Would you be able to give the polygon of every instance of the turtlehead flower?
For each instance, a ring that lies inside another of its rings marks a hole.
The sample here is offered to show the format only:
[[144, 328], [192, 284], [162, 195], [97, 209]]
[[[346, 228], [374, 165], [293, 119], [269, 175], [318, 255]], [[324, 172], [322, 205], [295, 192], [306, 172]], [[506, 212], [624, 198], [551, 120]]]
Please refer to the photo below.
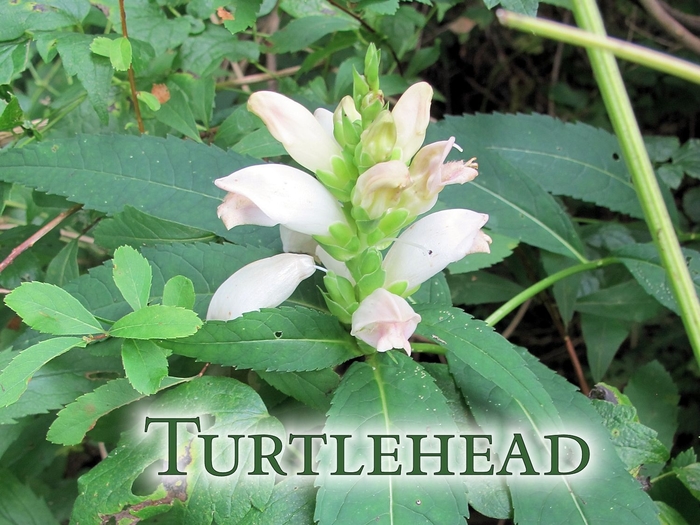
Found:
[[411, 180], [408, 169], [403, 162], [395, 160], [376, 164], [360, 175], [352, 192], [352, 202], [355, 207], [363, 208], [367, 213], [370, 219], [380, 218], [385, 212], [395, 207], [399, 203], [403, 190], [411, 184]]
[[[248, 101], [248, 109], [262, 119], [265, 125], [272, 135], [280, 142], [291, 157], [301, 165], [313, 172], [319, 170], [332, 171], [331, 159], [335, 156], [342, 156], [341, 148], [327, 131], [319, 120], [300, 104], [278, 93], [266, 91], [261, 91], [252, 94]], [[326, 115], [321, 112], [321, 119], [325, 121]]]
[[274, 164], [263, 164], [248, 167], [235, 172], [228, 176], [214, 181], [218, 187], [229, 192], [224, 201], [218, 208], [218, 214], [228, 229], [238, 225], [250, 224], [266, 226], [281, 224], [291, 230], [309, 235], [327, 235], [329, 227], [336, 223], [348, 223], [338, 202], [320, 182], [310, 175], [293, 167]]
[[400, 148], [401, 152], [400, 160], [405, 163], [409, 162], [423, 144], [430, 117], [430, 108], [433, 91], [430, 85], [425, 82], [419, 82], [409, 87], [396, 104], [391, 112], [395, 123], [397, 136], [396, 141], [396, 147]]
[[210, 303], [206, 318], [210, 320], [228, 320], [236, 318], [247, 312], [256, 311], [262, 308], [269, 308], [276, 307], [289, 298], [301, 281], [312, 275], [316, 269], [313, 257], [308, 255], [290, 254], [282, 254], [259, 260], [244, 266], [225, 281], [215, 292]]
[[410, 306], [405, 299], [382, 288], [378, 288], [363, 300], [352, 316], [352, 329], [351, 334], [383, 353], [394, 348], [404, 349], [410, 356], [411, 348], [408, 339], [414, 332], [421, 318]]
[[445, 268], [448, 264], [458, 261], [468, 254], [481, 252], [488, 253], [491, 240], [481, 229], [488, 220], [488, 215], [464, 209], [454, 209], [441, 211], [428, 215], [407, 228], [392, 245], [383, 261], [383, 267], [386, 272], [385, 287], [389, 288], [396, 283], [407, 282], [406, 290], [410, 291]]
[[286, 253], [296, 253], [312, 255], [315, 253], [318, 244], [312, 236], [294, 231], [280, 224], [280, 237], [282, 244], [283, 251]]

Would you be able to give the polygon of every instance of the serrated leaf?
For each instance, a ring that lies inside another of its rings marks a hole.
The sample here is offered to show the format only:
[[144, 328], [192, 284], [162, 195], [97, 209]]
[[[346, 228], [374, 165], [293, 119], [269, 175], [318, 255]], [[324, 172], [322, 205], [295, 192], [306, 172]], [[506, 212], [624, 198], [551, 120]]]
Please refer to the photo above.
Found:
[[[324, 432], [328, 434], [346, 434], [363, 439], [349, 452], [348, 465], [372, 465], [371, 441], [364, 436], [371, 434], [412, 434], [420, 427], [420, 433], [457, 435], [458, 430], [452, 419], [446, 400], [429, 375], [417, 363], [401, 352], [376, 353], [368, 363], [355, 362], [345, 374], [335, 394]], [[463, 524], [468, 511], [464, 483], [458, 476], [372, 476], [362, 477], [329, 475], [335, 468], [335, 458], [326, 448], [319, 453], [319, 468], [321, 473], [316, 482], [319, 487], [315, 517], [321, 525], [348, 523], [368, 523], [379, 521], [389, 524], [413, 523], [451, 525]], [[398, 449], [402, 443], [390, 444]]]
[[641, 286], [634, 280], [629, 280], [578, 298], [575, 308], [577, 311], [617, 319], [628, 321], [642, 322], [657, 315], [662, 311], [662, 307], [654, 298], [647, 294]]
[[440, 200], [449, 207], [462, 208], [466, 207], [481, 212], [488, 213], [490, 217], [487, 227], [492, 231], [584, 262], [582, 243], [569, 217], [551, 195], [516, 164], [510, 163], [503, 157], [488, 149], [488, 143], [482, 141], [479, 131], [472, 128], [463, 120], [451, 118], [429, 127], [426, 142], [443, 140], [456, 135], [458, 143], [469, 144], [469, 151], [460, 155], [451, 154], [449, 160], [462, 159], [471, 152], [478, 156], [480, 177], [468, 184], [447, 186], [440, 194]]
[[[27, 67], [29, 63], [27, 59], [28, 53], [28, 49], [31, 43], [30, 38], [25, 41], [20, 43], [12, 43], [0, 42], [0, 84], [9, 84], [18, 77]], [[3, 28], [8, 24], [2, 24]]]
[[83, 307], [77, 299], [61, 288], [50, 284], [38, 282], [23, 283], [5, 298], [5, 303], [20, 316], [27, 325], [40, 332], [55, 335], [79, 335], [103, 333], [101, 325], [90, 312]]
[[231, 14], [234, 19], [228, 20], [224, 19], [224, 26], [233, 34], [243, 31], [254, 25], [257, 19], [257, 14], [260, 9], [262, 0], [233, 0], [230, 4], [234, 8]]
[[244, 41], [231, 38], [231, 33], [221, 26], [209, 25], [203, 33], [187, 38], [179, 50], [182, 60], [182, 70], [193, 73], [198, 76], [206, 77], [215, 71], [220, 66], [222, 59], [227, 58], [233, 62], [242, 60], [257, 61], [260, 54], [260, 48], [258, 44], [252, 41]]
[[36, 496], [30, 488], [19, 481], [12, 472], [5, 469], [0, 469], [0, 492], [3, 496], [0, 505], [0, 523], [10, 525], [58, 525], [58, 521], [52, 514], [49, 508], [44, 500]]
[[661, 525], [689, 525], [688, 523], [679, 512], [669, 505], [661, 501], [655, 501], [656, 506], [659, 510], [659, 518]]
[[122, 359], [127, 377], [132, 386], [139, 392], [145, 395], [150, 395], [158, 391], [163, 380], [167, 376], [168, 370], [167, 352], [161, 347], [149, 340], [124, 339], [122, 347]]
[[83, 347], [87, 344], [82, 338], [70, 337], [52, 338], [20, 351], [0, 374], [0, 407], [5, 407], [17, 401], [27, 388], [29, 382], [34, 374], [43, 366], [51, 360], [77, 346]]
[[[51, 442], [68, 446], [79, 444], [88, 432], [101, 417], [117, 409], [142, 399], [148, 395], [138, 392], [126, 378], [120, 378], [111, 381], [80, 397], [60, 411], [51, 426], [46, 438]], [[163, 390], [190, 380], [192, 378], [180, 378], [166, 377], [156, 391]]]
[[238, 242], [243, 231], [238, 228], [227, 231], [216, 215], [215, 211], [225, 193], [214, 186], [212, 180], [257, 162], [252, 159], [212, 147], [171, 137], [164, 139], [150, 136], [106, 135], [80, 135], [74, 138], [45, 141], [0, 152], [0, 180], [19, 183], [47, 192], [65, 196], [75, 202], [81, 202], [88, 208], [112, 214], [122, 211], [127, 204], [147, 214], [183, 225], [208, 231]]
[[510, 256], [518, 245], [518, 240], [495, 233], [488, 233], [492, 240], [490, 247], [490, 253], [479, 253], [469, 254], [461, 260], [451, 264], [447, 268], [450, 274], [458, 274], [472, 272], [495, 265]]
[[700, 500], [700, 463], [696, 463], [680, 468], [674, 469], [674, 472], [683, 485], [687, 488], [696, 499]]
[[682, 168], [683, 171], [689, 175], [697, 179], [700, 179], [700, 140], [696, 139], [690, 139], [673, 154], [673, 165]]
[[198, 131], [194, 116], [190, 107], [190, 103], [188, 99], [181, 89], [172, 81], [167, 84], [170, 93], [170, 97], [168, 101], [161, 104], [161, 107], [154, 115], [157, 120], [163, 123], [197, 142], [201, 142], [201, 138]]
[[134, 249], [128, 246], [122, 246], [115, 251], [113, 259], [113, 278], [116, 285], [124, 298], [131, 307], [135, 311], [147, 306], [150, 294], [152, 279], [152, 270], [147, 260]]
[[165, 284], [163, 291], [162, 304], [166, 306], [174, 306], [189, 309], [193, 309], [195, 302], [195, 291], [194, 286], [191, 280], [184, 276], [178, 275], [168, 280]]
[[307, 525], [313, 522], [316, 490], [310, 480], [302, 477], [292, 477], [284, 480], [276, 485], [269, 500], [262, 509], [252, 508], [239, 525]]
[[5, 106], [0, 115], [0, 131], [6, 131], [11, 130], [17, 126], [22, 124], [24, 119], [24, 114], [17, 98], [13, 96]]
[[335, 366], [359, 355], [355, 341], [333, 316], [305, 308], [282, 307], [277, 309], [265, 309], [259, 312], [251, 312], [231, 321], [209, 321], [193, 336], [181, 340], [163, 341], [162, 345], [177, 354], [195, 358], [200, 361], [256, 370], [295, 372], [318, 370]]
[[450, 275], [447, 279], [451, 292], [452, 301], [454, 305], [468, 305], [501, 302], [505, 302], [521, 292], [524, 288], [516, 283], [500, 276], [483, 271], [477, 271], [464, 274]]
[[357, 21], [346, 17], [329, 15], [320, 16], [309, 16], [291, 21], [282, 29], [276, 32], [270, 39], [273, 44], [273, 52], [278, 53], [284, 53], [297, 51], [303, 49], [326, 35], [339, 31], [350, 31], [358, 29], [361, 25]]
[[108, 334], [114, 337], [149, 340], [154, 339], [161, 339], [182, 338], [192, 335], [202, 326], [202, 322], [193, 311], [178, 307], [159, 305], [146, 306], [123, 317], [114, 323]]
[[586, 347], [588, 364], [594, 381], [598, 382], [603, 378], [620, 346], [628, 336], [630, 329], [626, 322], [588, 313], [583, 313], [581, 317], [581, 327]]
[[109, 58], [110, 57], [112, 44], [113, 39], [106, 37], [95, 37], [90, 45], [90, 50], [97, 55]]
[[62, 286], [66, 283], [75, 279], [79, 276], [79, 270], [77, 261], [78, 249], [78, 239], [75, 239], [64, 246], [59, 252], [51, 261], [47, 267], [45, 281], [50, 284]]
[[530, 16], [536, 16], [539, 3], [539, 0], [484, 0], [484, 4], [489, 8], [492, 8], [500, 4], [505, 9], [518, 13]]
[[160, 219], [127, 205], [122, 211], [109, 218], [103, 219], [96, 228], [94, 234], [95, 240], [99, 245], [108, 249], [113, 249], [125, 244], [137, 248], [159, 244], [212, 241], [216, 235], [203, 230], [182, 225], [171, 221]]
[[[101, 525], [103, 519], [124, 511], [131, 511], [135, 505], [167, 497], [186, 499], [182, 523], [210, 525], [214, 520], [218, 523], [239, 523], [253, 506], [263, 509], [273, 491], [274, 476], [246, 476], [253, 468], [252, 445], [250, 440], [242, 440], [238, 449], [240, 459], [237, 472], [226, 477], [224, 482], [203, 472], [202, 439], [197, 439], [185, 429], [185, 425], [178, 425], [178, 467], [187, 473], [186, 484], [175, 484], [172, 477], [161, 477], [162, 483], [151, 495], [134, 495], [132, 487], [135, 480], [148, 467], [157, 461], [167, 459], [167, 437], [164, 424], [153, 424], [145, 434], [142, 420], [132, 433], [125, 434], [115, 450], [79, 480], [79, 495], [73, 510], [72, 520], [83, 525]], [[264, 403], [250, 387], [232, 379], [221, 377], [201, 377], [169, 391], [149, 407], [149, 417], [156, 417], [177, 414], [181, 417], [195, 417], [210, 413], [217, 422], [203, 433], [222, 437], [215, 440], [214, 468], [227, 471], [233, 464], [233, 440], [225, 438], [229, 434], [245, 435], [260, 434], [284, 435], [281, 425], [267, 413]], [[165, 512], [171, 502], [160, 506]]]
[[281, 392], [296, 399], [308, 406], [317, 409], [325, 414], [330, 407], [330, 400], [329, 393], [338, 386], [340, 379], [337, 373], [330, 369], [304, 372], [266, 372], [261, 370], [257, 372], [263, 380]]
[[411, 301], [415, 301], [415, 303], [431, 304], [445, 306], [452, 306], [452, 301], [449, 287], [443, 272], [439, 272], [428, 280], [422, 283], [419, 290], [411, 295]]
[[118, 37], [111, 43], [109, 56], [111, 63], [115, 70], [120, 71], [127, 71], [131, 65], [132, 57], [132, 49], [130, 41], [124, 37]]
[[[625, 246], [615, 252], [638, 282], [645, 290], [662, 304], [679, 315], [680, 310], [671, 288], [668, 275], [661, 263], [660, 255], [654, 244], [635, 244]], [[700, 294], [700, 252], [688, 249], [683, 249], [683, 253], [694, 284], [696, 293]]]

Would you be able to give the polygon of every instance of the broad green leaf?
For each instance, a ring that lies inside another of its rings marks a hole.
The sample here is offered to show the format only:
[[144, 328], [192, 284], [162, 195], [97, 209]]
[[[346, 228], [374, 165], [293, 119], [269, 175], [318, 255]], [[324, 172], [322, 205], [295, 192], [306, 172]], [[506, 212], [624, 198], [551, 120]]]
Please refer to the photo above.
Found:
[[103, 329], [93, 315], [82, 306], [78, 300], [69, 293], [54, 285], [38, 282], [28, 282], [13, 290], [5, 299], [5, 303], [20, 316], [27, 325], [40, 332], [55, 335], [78, 335], [103, 333]]
[[104, 37], [95, 37], [90, 45], [90, 50], [97, 55], [109, 58], [111, 53], [111, 49], [113, 40], [112, 38]]
[[609, 287], [579, 298], [575, 308], [579, 312], [592, 314], [620, 320], [642, 322], [659, 314], [662, 310], [661, 305], [652, 297], [648, 295], [636, 281], [630, 280]]
[[674, 469], [674, 472], [683, 485], [687, 488], [696, 499], [700, 500], [700, 463], [696, 463], [680, 468]]
[[663, 502], [659, 501], [655, 501], [655, 504], [659, 510], [659, 519], [661, 525], [689, 525], [688, 523], [679, 512], [669, 505]]
[[447, 268], [450, 274], [458, 274], [472, 272], [492, 266], [505, 259], [511, 255], [518, 244], [517, 240], [495, 233], [488, 233], [492, 240], [490, 247], [490, 253], [478, 253], [470, 254], [458, 261], [447, 266]]
[[191, 280], [184, 276], [178, 275], [168, 280], [165, 284], [163, 291], [162, 304], [165, 306], [173, 306], [191, 309], [194, 307], [196, 297], [194, 286]]
[[324, 36], [339, 31], [349, 31], [358, 29], [361, 25], [357, 21], [346, 17], [329, 15], [309, 16], [291, 21], [282, 29], [276, 32], [270, 39], [273, 44], [273, 52], [278, 53], [284, 53], [297, 51], [303, 49], [312, 44]]
[[131, 65], [132, 59], [132, 49], [130, 41], [124, 37], [119, 37], [111, 42], [109, 58], [114, 69], [118, 71], [127, 71]]
[[0, 108], [2, 108], [2, 112], [0, 115], [0, 131], [8, 131], [22, 124], [24, 120], [24, 114], [17, 98], [13, 96], [10, 99], [8, 103], [0, 102]]
[[[32, 41], [28, 39], [20, 43], [14, 43], [0, 42], [0, 84], [9, 84], [19, 76], [27, 67], [29, 63], [27, 59], [28, 53], [28, 49]], [[2, 24], [2, 28], [7, 27], [7, 24]], [[2, 29], [0, 29], [0, 34], [2, 33]]]
[[278, 142], [264, 126], [246, 135], [232, 147], [232, 150], [242, 155], [246, 155], [260, 159], [265, 158], [286, 155], [286, 151], [280, 142]]
[[417, 303], [440, 305], [450, 307], [452, 304], [450, 289], [443, 272], [440, 272], [423, 283], [422, 283], [419, 290], [411, 295], [411, 300]]
[[122, 347], [122, 359], [127, 377], [134, 389], [143, 394], [150, 395], [158, 391], [164, 378], [167, 376], [168, 370], [167, 352], [161, 347], [149, 340], [124, 339]]
[[[78, 398], [59, 412], [56, 419], [51, 426], [46, 438], [51, 442], [68, 446], [80, 444], [88, 431], [93, 428], [98, 419], [115, 410], [144, 398], [149, 394], [137, 392], [127, 378], [117, 378]], [[182, 378], [166, 377], [156, 391], [163, 390], [190, 380], [190, 378]]]
[[21, 483], [12, 472], [5, 469], [0, 469], [0, 493], [3, 497], [0, 501], [0, 523], [8, 525], [58, 525], [58, 520], [52, 515], [51, 511], [44, 500], [35, 495], [31, 488]]
[[539, 0], [484, 0], [484, 4], [489, 8], [492, 8], [500, 4], [505, 9], [529, 16], [536, 16]]
[[296, 399], [301, 402], [324, 413], [330, 408], [330, 400], [329, 393], [337, 387], [340, 379], [337, 373], [330, 369], [304, 372], [266, 372], [261, 370], [257, 372], [263, 380], [281, 392]]
[[290, 477], [275, 485], [274, 489], [270, 498], [263, 508], [252, 508], [239, 525], [308, 525], [313, 522], [316, 491], [310, 479], [302, 477]]
[[0, 31], [0, 41], [13, 40], [21, 36], [26, 31], [51, 31], [58, 28], [71, 26], [78, 21], [69, 12], [65, 12], [62, 5], [55, 5], [55, 0], [51, 1], [46, 5], [27, 0], [14, 0], [0, 3], [0, 18], [3, 22]]
[[177, 354], [195, 358], [200, 361], [256, 370], [294, 372], [318, 370], [335, 366], [359, 355], [355, 341], [333, 316], [305, 308], [282, 307], [277, 309], [265, 309], [259, 312], [251, 312], [231, 321], [209, 321], [193, 336], [177, 340], [163, 341], [162, 345]]
[[658, 361], [655, 360], [634, 371], [625, 388], [624, 393], [636, 407], [640, 422], [658, 432], [658, 438], [670, 451], [673, 445], [674, 436], [678, 427], [679, 397], [678, 389], [671, 376]]
[[33, 375], [43, 366], [51, 360], [77, 346], [83, 347], [87, 344], [82, 338], [72, 337], [60, 337], [47, 340], [16, 353], [13, 359], [0, 374], [0, 407], [4, 407], [16, 402], [25, 391]]
[[80, 135], [73, 138], [40, 142], [0, 153], [0, 180], [15, 182], [47, 192], [65, 196], [74, 202], [82, 202], [86, 208], [113, 214], [121, 211], [128, 205], [150, 215], [182, 225], [215, 233], [239, 243], [246, 228], [227, 231], [214, 212], [226, 194], [213, 185], [212, 181], [257, 162], [232, 152], [225, 152], [217, 148], [171, 137], [164, 139], [150, 136], [106, 135]]
[[447, 186], [440, 194], [440, 200], [449, 207], [466, 208], [489, 214], [490, 218], [486, 226], [489, 230], [580, 261], [584, 260], [582, 243], [569, 217], [553, 197], [517, 164], [508, 161], [497, 153], [487, 149], [488, 144], [481, 141], [480, 130], [472, 128], [465, 120], [451, 118], [429, 127], [426, 142], [444, 140], [452, 136], [457, 136], [457, 143], [468, 145], [468, 150], [458, 155], [451, 154], [448, 160], [465, 159], [473, 154], [478, 157], [480, 177], [468, 184]]
[[589, 313], [582, 313], [581, 318], [581, 329], [586, 346], [587, 358], [593, 379], [596, 383], [603, 378], [620, 346], [627, 339], [630, 330], [628, 322]]
[[57, 48], [62, 60], [66, 73], [71, 76], [76, 76], [86, 91], [89, 99], [102, 124], [108, 124], [108, 109], [110, 88], [113, 72], [109, 59], [93, 54], [90, 49], [90, 45], [93, 39], [92, 35], [64, 32], [57, 35]]
[[665, 162], [670, 160], [675, 152], [680, 148], [680, 142], [677, 136], [643, 136], [644, 143], [650, 158], [651, 162]]
[[604, 424], [611, 434], [613, 444], [618, 455], [626, 466], [628, 470], [632, 471], [647, 463], [664, 463], [669, 457], [668, 449], [656, 438], [656, 431], [638, 422], [637, 410], [633, 407], [601, 400], [593, 400], [593, 405], [601, 416]]
[[189, 105], [189, 100], [179, 87], [173, 82], [167, 83], [170, 94], [170, 99], [166, 102], [162, 103], [160, 108], [154, 115], [157, 120], [181, 133], [197, 142], [202, 142], [199, 134], [192, 111]]
[[224, 26], [234, 35], [249, 28], [254, 25], [257, 19], [257, 14], [261, 6], [262, 0], [234, 0], [229, 4], [233, 6], [232, 16], [232, 20], [224, 20]]
[[[583, 277], [583, 273], [578, 273], [557, 281], [552, 287], [552, 292], [554, 296], [556, 304], [565, 327], [568, 327], [573, 317], [575, 303], [577, 298], [579, 288]], [[542, 265], [548, 276], [571, 267], [576, 263], [570, 259], [559, 255], [543, 252], [541, 256]]]
[[60, 286], [79, 277], [79, 270], [77, 261], [78, 249], [78, 239], [75, 239], [64, 246], [54, 258], [52, 259], [47, 268], [45, 281], [50, 284]]
[[[680, 310], [671, 289], [668, 276], [661, 262], [658, 251], [653, 244], [636, 244], [622, 247], [614, 254], [619, 257], [641, 286], [651, 295], [663, 305], [678, 314]], [[683, 252], [694, 284], [696, 293], [700, 294], [700, 252], [684, 248]]]
[[123, 317], [114, 323], [108, 334], [114, 337], [149, 340], [156, 339], [184, 338], [193, 334], [202, 326], [202, 322], [193, 311], [178, 307], [159, 305], [146, 306]]
[[420, 307], [415, 310], [423, 317], [416, 333], [446, 348], [448, 364], [458, 386], [464, 389], [466, 373], [473, 371], [499, 387], [515, 400], [529, 419], [544, 427], [558, 427], [559, 416], [553, 407], [551, 398], [523, 359], [509, 342], [484, 323], [457, 309]]
[[[79, 479], [79, 495], [73, 510], [72, 521], [85, 525], [100, 525], [104, 520], [124, 511], [138, 511], [133, 506], [171, 496], [170, 502], [177, 497], [184, 497], [186, 501], [182, 523], [195, 525], [217, 523], [239, 523], [253, 506], [260, 509], [264, 508], [273, 491], [275, 476], [247, 476], [253, 466], [252, 445], [250, 440], [241, 440], [238, 452], [240, 460], [236, 472], [224, 478], [214, 478], [203, 471], [202, 440], [189, 433], [185, 425], [178, 425], [178, 467], [187, 473], [186, 483], [181, 486], [175, 485], [168, 476], [157, 478], [163, 482], [151, 495], [135, 495], [133, 490], [134, 481], [153, 463], [167, 458], [167, 435], [164, 424], [152, 424], [145, 434], [143, 419], [131, 433], [125, 434], [115, 451]], [[155, 417], [176, 415], [183, 417], [214, 416], [215, 424], [196, 433], [222, 436], [214, 440], [214, 467], [220, 471], [230, 470], [233, 464], [233, 440], [225, 437], [230, 434], [244, 435], [261, 434], [283, 435], [284, 431], [279, 423], [267, 413], [265, 405], [252, 388], [231, 378], [205, 377], [195, 379], [168, 391], [155, 403], [149, 406], [148, 416]], [[164, 513], [172, 503], [167, 503], [158, 508]]]
[[213, 76], [203, 78], [197, 77], [190, 73], [178, 73], [170, 76], [168, 79], [178, 86], [185, 94], [189, 101], [189, 106], [195, 119], [203, 123], [205, 127], [209, 127], [213, 109], [216, 89], [216, 82]]
[[98, 244], [108, 249], [113, 249], [125, 244], [137, 248], [159, 244], [211, 241], [215, 239], [215, 235], [203, 230], [186, 226], [170, 221], [158, 218], [142, 212], [128, 205], [122, 211], [109, 218], [103, 219], [97, 226], [94, 232], [95, 239]]
[[246, 59], [250, 61], [257, 61], [260, 54], [260, 46], [254, 42], [239, 40], [231, 37], [231, 33], [221, 26], [208, 25], [207, 29], [201, 34], [191, 36], [185, 40], [180, 50], [183, 71], [192, 73], [201, 77], [205, 77], [213, 73], [220, 65], [224, 57], [234, 62]]
[[476, 271], [465, 274], [449, 275], [447, 279], [451, 292], [453, 305], [467, 305], [503, 302], [507, 301], [525, 289], [517, 283], [494, 274], [483, 271]]
[[147, 260], [134, 249], [128, 246], [122, 246], [115, 251], [113, 261], [113, 278], [116, 285], [124, 298], [134, 311], [138, 310], [148, 305], [150, 294], [152, 279], [152, 270]]
[[[365, 474], [372, 464], [371, 440], [364, 437], [370, 434], [398, 434], [401, 442], [388, 441], [383, 445], [390, 450], [397, 449], [400, 463], [406, 434], [442, 434], [457, 435], [458, 430], [452, 419], [450, 410], [444, 397], [429, 374], [417, 363], [401, 352], [375, 353], [368, 363], [355, 362], [345, 374], [335, 394], [324, 432], [328, 434], [348, 434], [363, 440], [346, 450], [348, 454], [347, 466], [364, 464]], [[318, 458], [321, 473], [316, 482], [319, 487], [315, 516], [320, 525], [380, 522], [390, 524], [429, 524], [454, 525], [463, 524], [468, 511], [465, 484], [459, 476], [388, 476], [347, 476], [329, 475], [336, 468], [334, 455], [323, 448]], [[397, 468], [394, 463], [381, 465], [387, 472]], [[427, 463], [421, 466], [427, 471]]]
[[700, 140], [696, 139], [690, 139], [673, 154], [673, 165], [676, 166], [681, 167], [686, 174], [700, 180]]
[[693, 222], [700, 223], [700, 186], [696, 186], [685, 191], [683, 195], [683, 211]]

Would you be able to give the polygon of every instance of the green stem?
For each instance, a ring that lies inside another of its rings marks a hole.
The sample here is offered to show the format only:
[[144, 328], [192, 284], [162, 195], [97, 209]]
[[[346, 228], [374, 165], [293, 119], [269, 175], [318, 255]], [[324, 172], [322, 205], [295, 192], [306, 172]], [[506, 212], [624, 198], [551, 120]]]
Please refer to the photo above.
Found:
[[620, 262], [619, 258], [613, 257], [609, 257], [576, 265], [557, 272], [534, 284], [515, 296], [500, 307], [485, 320], [486, 325], [492, 326], [496, 324], [526, 301], [561, 280], [572, 275], [585, 271], [600, 268], [612, 264]]
[[507, 27], [527, 32], [569, 44], [581, 46], [591, 50], [603, 50], [608, 51], [620, 58], [685, 79], [695, 83], [700, 83], [700, 67], [696, 64], [671, 56], [667, 54], [606, 36], [602, 34], [595, 34], [567, 25], [551, 21], [526, 16], [503, 10], [498, 10], [497, 16], [501, 24]]
[[700, 232], [694, 232], [690, 233], [679, 233], [678, 236], [680, 242], [688, 242], [693, 241], [700, 240]]
[[[697, 362], [700, 363], [700, 303], [665, 204], [623, 81], [613, 53], [596, 49], [588, 49], [588, 55], [614, 130], [618, 138], [652, 237], [659, 252], [662, 263], [667, 272], [671, 288], [678, 303], [682, 319]], [[583, 29], [605, 37], [605, 29], [601, 15], [595, 0], [573, 0], [573, 11], [578, 24]]]
[[670, 471], [665, 473], [664, 473], [656, 477], [651, 479], [649, 482], [652, 486], [657, 482], [662, 479], [667, 477], [676, 475], [676, 471]]

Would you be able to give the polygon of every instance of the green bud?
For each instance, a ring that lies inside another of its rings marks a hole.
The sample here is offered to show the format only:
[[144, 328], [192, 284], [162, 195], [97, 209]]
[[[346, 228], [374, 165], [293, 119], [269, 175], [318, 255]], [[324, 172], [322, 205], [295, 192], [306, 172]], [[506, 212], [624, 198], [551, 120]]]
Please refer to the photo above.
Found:
[[346, 307], [357, 302], [354, 285], [346, 278], [338, 275], [331, 271], [329, 271], [324, 277], [324, 283], [331, 297], [338, 303]]
[[352, 324], [352, 312], [350, 312], [345, 308], [333, 300], [328, 293], [321, 291], [322, 294], [331, 314], [337, 318], [340, 322], [348, 325]]
[[364, 74], [371, 91], [379, 91], [379, 68], [381, 53], [372, 42], [368, 48], [365, 58], [365, 65]]
[[383, 269], [380, 269], [372, 274], [363, 276], [358, 282], [356, 287], [358, 291], [359, 299], [361, 301], [363, 300], [374, 291], [384, 285], [386, 273]]
[[338, 222], [334, 224], [329, 227], [329, 232], [332, 238], [336, 240], [338, 244], [337, 245], [341, 247], [346, 247], [351, 243], [353, 239], [356, 239], [356, 235], [352, 228], [351, 228], [346, 224]]
[[381, 111], [386, 109], [386, 104], [381, 91], [377, 92], [370, 92], [362, 99], [359, 112], [362, 116], [362, 125], [366, 128], [375, 120]]
[[370, 88], [364, 77], [357, 72], [353, 65], [353, 99], [355, 102], [356, 109], [360, 110], [359, 109], [361, 100], [370, 92]]
[[380, 219], [378, 227], [384, 234], [387, 238], [395, 234], [402, 228], [411, 221], [411, 215], [408, 209], [402, 208], [397, 208], [388, 212]]
[[361, 160], [363, 154], [372, 159], [372, 165], [389, 160], [397, 140], [397, 133], [395, 124], [391, 113], [387, 110], [383, 110], [362, 134], [360, 141], [361, 145]]
[[[408, 285], [408, 281], [398, 281], [391, 284], [387, 289], [388, 291], [397, 295], [405, 297], [410, 294], [403, 295], [406, 291]], [[415, 293], [415, 291], [412, 292]]]
[[383, 258], [381, 253], [377, 249], [373, 248], [368, 248], [364, 253], [361, 260], [360, 265], [360, 270], [363, 275], [373, 274], [380, 269], [382, 264]]
[[[328, 172], [323, 170], [317, 170], [316, 175], [317, 179], [327, 188], [332, 195], [342, 202], [349, 202], [351, 197], [352, 182], [335, 173]], [[342, 163], [341, 159], [334, 157], [333, 160], [337, 159]]]

